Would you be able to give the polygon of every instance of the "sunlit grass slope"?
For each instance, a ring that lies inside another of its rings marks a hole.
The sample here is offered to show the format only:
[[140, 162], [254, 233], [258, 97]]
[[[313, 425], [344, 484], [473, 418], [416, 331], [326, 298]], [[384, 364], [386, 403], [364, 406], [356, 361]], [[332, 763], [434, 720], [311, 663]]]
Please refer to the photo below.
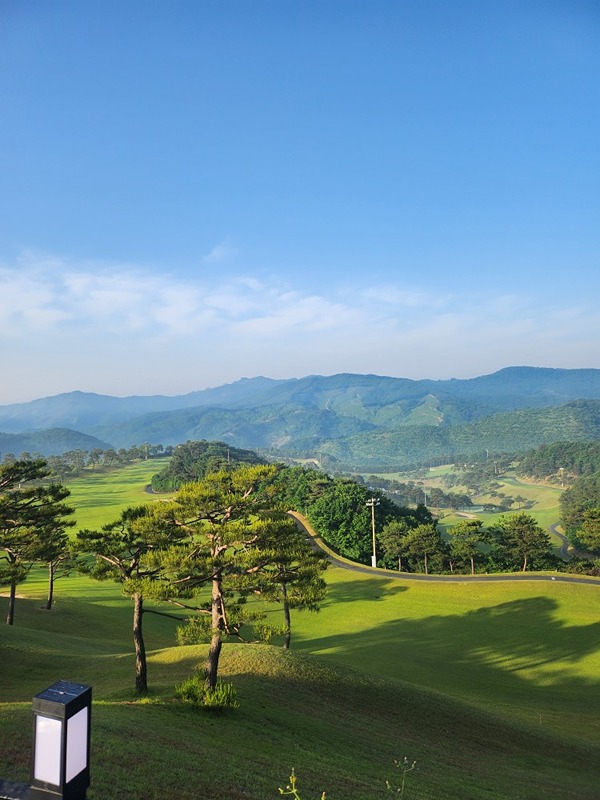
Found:
[[[114, 637], [115, 631], [98, 628], [96, 611], [83, 601], [66, 610], [63, 622], [80, 616], [79, 630], [91, 612], [88, 636], [77, 636], [24, 627], [0, 629], [3, 675], [0, 711], [0, 775], [27, 781], [31, 732], [31, 696], [58, 676], [91, 682], [94, 688], [91, 800], [118, 798], [149, 800], [174, 794], [183, 800], [202, 798], [214, 800], [256, 800], [279, 796], [276, 787], [285, 784], [291, 767], [295, 766], [307, 800], [327, 789], [330, 800], [371, 800], [385, 795], [385, 779], [396, 779], [393, 758], [417, 759], [418, 769], [410, 773], [405, 798], [438, 799], [552, 798], [588, 800], [598, 797], [594, 767], [600, 755], [598, 748], [550, 736], [543, 728], [507, 722], [443, 695], [348, 668], [322, 658], [263, 645], [226, 645], [222, 661], [222, 676], [236, 684], [241, 708], [217, 717], [174, 703], [172, 689], [205, 654], [204, 647], [176, 647], [149, 652], [152, 690], [148, 701], [136, 701], [131, 694], [133, 656], [126, 652], [126, 641]], [[115, 622], [122, 622], [122, 614], [116, 611]], [[26, 614], [36, 615], [34, 606]]]
[[95, 528], [112, 521], [118, 517], [121, 511], [127, 507], [155, 501], [159, 496], [146, 493], [146, 487], [151, 481], [153, 475], [157, 473], [167, 464], [169, 458], [138, 461], [122, 468], [95, 472], [91, 471], [71, 480], [67, 480], [65, 484], [71, 493], [67, 502], [77, 510], [74, 516], [76, 523], [75, 530], [86, 528]]
[[513, 718], [520, 718], [546, 728], [600, 741], [598, 694], [600, 687], [600, 583], [597, 587], [553, 582], [529, 582], [437, 584], [378, 578], [334, 568], [328, 572], [329, 595], [320, 614], [301, 614], [295, 616], [295, 646], [304, 652], [317, 653], [339, 663], [434, 689]]

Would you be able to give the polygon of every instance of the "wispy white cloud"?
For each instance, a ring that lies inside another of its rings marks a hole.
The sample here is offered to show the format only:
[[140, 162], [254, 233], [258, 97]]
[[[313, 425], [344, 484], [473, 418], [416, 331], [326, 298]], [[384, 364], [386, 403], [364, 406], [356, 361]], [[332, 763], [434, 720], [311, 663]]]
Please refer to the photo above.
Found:
[[208, 253], [203, 256], [202, 261], [208, 264], [220, 264], [231, 260], [237, 254], [238, 250], [226, 238], [226, 240], [214, 246]]
[[[3, 354], [6, 369], [24, 377], [3, 387], [0, 404], [77, 388], [116, 394], [188, 391], [256, 374], [284, 377], [352, 371], [416, 377], [468, 377], [512, 364], [600, 367], [600, 321], [592, 304], [564, 307], [557, 301], [554, 306], [540, 304], [539, 299], [517, 295], [439, 294], [417, 286], [367, 285], [350, 292], [344, 287], [326, 292], [303, 291], [278, 279], [230, 274], [208, 280], [205, 276], [181, 278], [130, 265], [73, 264], [31, 254], [14, 265], [0, 265], [0, 335], [11, 344]], [[25, 362], [29, 372], [18, 369]]]

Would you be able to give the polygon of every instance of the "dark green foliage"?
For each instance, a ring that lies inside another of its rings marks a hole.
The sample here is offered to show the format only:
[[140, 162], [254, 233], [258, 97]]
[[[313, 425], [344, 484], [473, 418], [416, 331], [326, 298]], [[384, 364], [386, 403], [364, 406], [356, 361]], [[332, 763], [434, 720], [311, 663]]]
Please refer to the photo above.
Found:
[[583, 521], [577, 532], [577, 537], [583, 546], [593, 553], [600, 554], [600, 506], [589, 508], [583, 513]]
[[252, 451], [232, 447], [223, 442], [189, 441], [176, 447], [168, 465], [162, 472], [154, 476], [152, 480], [152, 488], [156, 491], [173, 491], [178, 489], [185, 483], [199, 480], [209, 473], [216, 472], [222, 469], [234, 469], [245, 464], [266, 464], [265, 460]]
[[563, 441], [547, 445], [543, 445], [536, 449], [525, 454], [519, 461], [519, 473], [537, 478], [553, 478], [562, 482], [578, 477], [586, 476], [600, 471], [600, 441], [585, 442]]
[[408, 536], [412, 531], [421, 525], [429, 526], [434, 524], [435, 520], [430, 512], [424, 505], [420, 504], [416, 508], [398, 507], [396, 518], [384, 524], [382, 528], [376, 534], [378, 548], [383, 554], [378, 561], [378, 565], [383, 567], [397, 569], [401, 571], [410, 571], [415, 567], [415, 563], [406, 557], [405, 543]]
[[158, 504], [126, 508], [117, 520], [104, 526], [99, 530], [83, 530], [77, 533], [77, 551], [83, 556], [78, 563], [78, 569], [99, 580], [112, 579], [123, 585], [123, 592], [133, 599], [133, 637], [136, 654], [136, 690], [140, 693], [147, 692], [147, 666], [142, 622], [144, 611], [144, 598], [149, 596], [160, 597], [165, 593], [165, 581], [158, 555], [173, 546], [179, 544], [185, 535], [185, 531], [171, 524], [169, 517], [163, 514], [164, 508]]
[[239, 704], [235, 687], [230, 683], [218, 681], [214, 689], [208, 689], [205, 685], [203, 675], [198, 669], [193, 677], [186, 680], [175, 687], [175, 695], [184, 702], [192, 704], [204, 710], [219, 711], [238, 708]]
[[412, 571], [419, 571], [428, 574], [432, 572], [439, 573], [444, 571], [448, 550], [447, 545], [443, 540], [435, 521], [427, 524], [420, 524], [410, 530], [402, 542], [401, 552], [408, 560]]
[[545, 569], [552, 562], [550, 549], [551, 545], [549, 537], [543, 529], [539, 526], [534, 518], [524, 512], [520, 512], [501, 518], [497, 526], [490, 528], [488, 533], [492, 551], [492, 558], [501, 566], [505, 565], [511, 570], [521, 569], [524, 573], [528, 568], [537, 569]]
[[377, 492], [372, 492], [352, 480], [346, 479], [338, 479], [333, 481], [307, 509], [307, 517], [331, 547], [344, 556], [363, 563], [369, 563], [372, 551], [372, 522], [371, 511], [366, 504], [373, 494], [379, 502], [375, 510], [376, 530], [380, 529], [387, 523], [403, 516], [402, 510], [389, 499]]
[[281, 501], [287, 508], [306, 514], [310, 508], [322, 494], [334, 484], [334, 479], [325, 473], [314, 468], [296, 467], [289, 467], [279, 472], [276, 483]]
[[50, 474], [46, 461], [42, 459], [16, 460], [0, 467], [0, 582], [10, 587], [9, 609], [7, 617], [7, 624], [13, 625], [16, 586], [25, 579], [34, 562], [51, 562], [57, 560], [66, 551], [68, 539], [66, 529], [75, 523], [67, 519], [75, 510], [63, 502], [70, 494], [69, 490], [56, 483], [44, 483]]
[[567, 489], [562, 494], [560, 500], [562, 524], [567, 535], [572, 538], [576, 536], [578, 530], [583, 522], [585, 511], [591, 508], [600, 506], [600, 471], [595, 474], [579, 478]]
[[[275, 479], [278, 471], [275, 466], [253, 465], [208, 474], [199, 481], [183, 484], [168, 512], [174, 525], [188, 535], [186, 546], [174, 548], [165, 554], [162, 563], [169, 578], [169, 590], [173, 598], [190, 598], [197, 594], [201, 595], [198, 611], [210, 614], [210, 647], [204, 673], [206, 688], [215, 689], [221, 648], [227, 637], [242, 638], [242, 628], [257, 621], [263, 615], [247, 613], [245, 602], [249, 594], [283, 602], [287, 647], [291, 633], [289, 607], [317, 610], [326, 587], [320, 575], [326, 562], [314, 553], [280, 503]], [[192, 622], [180, 634], [186, 637], [206, 634], [206, 624]]]
[[488, 539], [481, 520], [472, 519], [460, 521], [450, 529], [451, 537], [449, 545], [450, 555], [453, 560], [453, 567], [464, 567], [468, 565], [471, 574], [475, 574], [475, 568], [476, 562], [482, 558], [482, 550], [481, 545]]

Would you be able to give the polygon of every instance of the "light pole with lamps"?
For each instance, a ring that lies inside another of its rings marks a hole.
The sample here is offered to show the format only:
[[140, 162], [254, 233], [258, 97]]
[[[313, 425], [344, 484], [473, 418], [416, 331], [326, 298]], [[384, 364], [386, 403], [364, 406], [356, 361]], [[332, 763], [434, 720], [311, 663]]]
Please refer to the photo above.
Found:
[[380, 499], [372, 497], [366, 502], [366, 506], [371, 508], [372, 526], [372, 566], [374, 569], [377, 565], [376, 548], [375, 525], [375, 507], [380, 504]]

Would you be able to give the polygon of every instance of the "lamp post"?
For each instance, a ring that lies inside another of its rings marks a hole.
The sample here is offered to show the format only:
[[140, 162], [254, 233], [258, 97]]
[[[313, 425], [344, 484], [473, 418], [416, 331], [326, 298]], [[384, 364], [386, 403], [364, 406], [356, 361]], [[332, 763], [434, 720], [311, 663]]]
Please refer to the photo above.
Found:
[[90, 748], [90, 726], [92, 691], [90, 686], [66, 681], [59, 681], [33, 698], [33, 742], [30, 785], [0, 780], [0, 798], [7, 800], [85, 800], [86, 791], [90, 784], [89, 756]]
[[372, 497], [366, 502], [366, 506], [371, 508], [372, 526], [372, 566], [374, 569], [377, 565], [376, 550], [375, 523], [375, 508], [380, 502], [378, 498]]

